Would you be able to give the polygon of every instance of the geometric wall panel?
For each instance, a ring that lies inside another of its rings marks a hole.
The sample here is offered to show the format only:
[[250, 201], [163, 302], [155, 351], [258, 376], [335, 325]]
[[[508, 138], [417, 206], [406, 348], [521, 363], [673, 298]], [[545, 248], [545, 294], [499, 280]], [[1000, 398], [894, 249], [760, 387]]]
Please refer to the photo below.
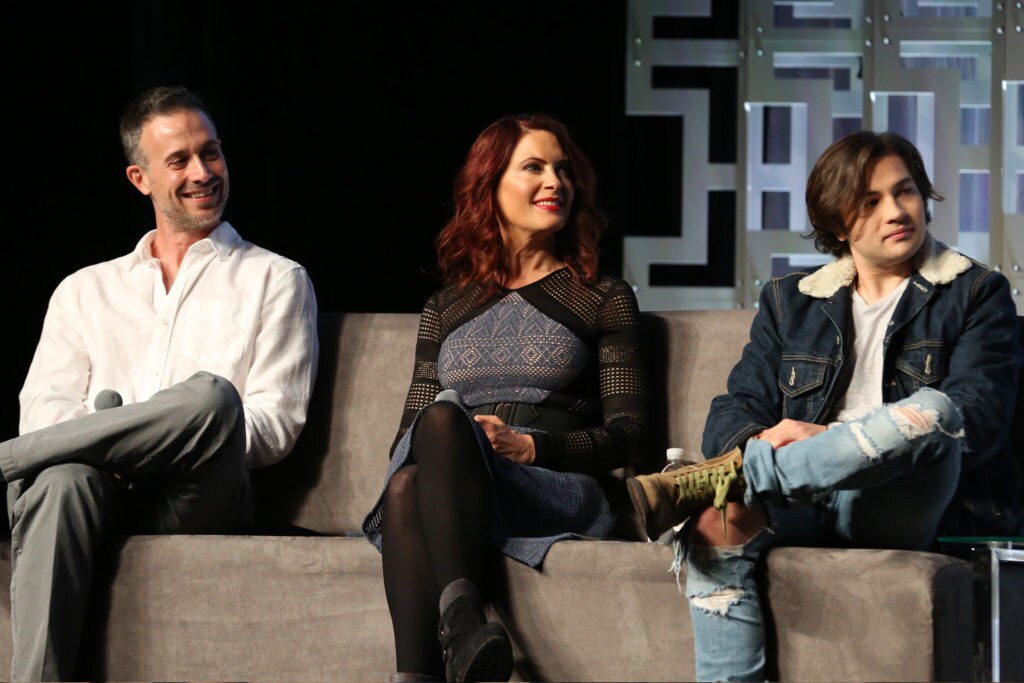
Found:
[[628, 5], [626, 64], [626, 114], [641, 117], [669, 117], [679, 125], [680, 211], [673, 217], [676, 225], [631, 226], [631, 230], [652, 236], [629, 235], [623, 241], [623, 277], [634, 286], [641, 310], [675, 310], [689, 308], [718, 308], [734, 306], [735, 279], [734, 275], [736, 208], [737, 55], [738, 1], [730, 0], [631, 0]]
[[[825, 260], [808, 239], [804, 190], [811, 165], [831, 142], [856, 130], [897, 131], [917, 144], [942, 201], [933, 203], [931, 231], [943, 241], [1003, 271], [1011, 279], [1019, 311], [1024, 310], [1024, 2], [979, 0], [705, 0], [630, 0], [627, 45], [627, 115], [676, 117], [681, 127], [680, 213], [672, 218], [679, 226], [659, 226], [652, 237], [625, 238], [624, 275], [635, 285], [641, 309], [752, 307], [766, 279]], [[722, 258], [723, 233], [732, 230], [733, 259]], [[723, 18], [733, 14], [736, 32], [722, 31]]]

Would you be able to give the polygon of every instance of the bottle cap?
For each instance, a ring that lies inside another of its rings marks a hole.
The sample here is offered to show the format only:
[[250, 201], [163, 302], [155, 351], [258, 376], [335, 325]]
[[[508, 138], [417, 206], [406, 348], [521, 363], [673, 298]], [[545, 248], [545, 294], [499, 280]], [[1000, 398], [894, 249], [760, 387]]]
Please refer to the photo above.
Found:
[[668, 448], [666, 451], [666, 458], [671, 461], [684, 459], [684, 448]]

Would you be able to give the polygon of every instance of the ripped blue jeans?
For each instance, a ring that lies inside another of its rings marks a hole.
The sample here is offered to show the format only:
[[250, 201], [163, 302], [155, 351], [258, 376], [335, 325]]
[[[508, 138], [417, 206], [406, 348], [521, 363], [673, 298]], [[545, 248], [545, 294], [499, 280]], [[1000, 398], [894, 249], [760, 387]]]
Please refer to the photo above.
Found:
[[[955, 492], [960, 472], [961, 420], [957, 409], [943, 393], [924, 387], [906, 399], [879, 408], [857, 420], [836, 426], [811, 438], [774, 449], [766, 441], [750, 440], [745, 447], [743, 469], [746, 480], [745, 504], [767, 510], [770, 525], [743, 545], [720, 547], [687, 546], [684, 551], [687, 568], [686, 587], [695, 634], [696, 672], [698, 681], [765, 680], [764, 634], [754, 566], [765, 550], [778, 545], [845, 546], [914, 549], [927, 549], [933, 541], [942, 514]], [[894, 407], [916, 408], [913, 418]]]

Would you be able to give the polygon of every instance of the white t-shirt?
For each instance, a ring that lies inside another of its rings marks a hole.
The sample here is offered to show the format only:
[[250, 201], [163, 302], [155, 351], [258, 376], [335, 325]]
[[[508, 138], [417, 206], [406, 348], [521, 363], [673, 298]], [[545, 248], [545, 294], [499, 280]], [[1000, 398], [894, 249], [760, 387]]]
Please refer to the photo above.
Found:
[[909, 283], [909, 278], [905, 278], [892, 292], [872, 304], [867, 304], [854, 288], [852, 295], [852, 318], [855, 336], [852, 357], [847, 360], [853, 363], [852, 376], [846, 393], [837, 401], [835, 422], [849, 422], [882, 405], [882, 383], [883, 379], [884, 341], [892, 316], [898, 302]]

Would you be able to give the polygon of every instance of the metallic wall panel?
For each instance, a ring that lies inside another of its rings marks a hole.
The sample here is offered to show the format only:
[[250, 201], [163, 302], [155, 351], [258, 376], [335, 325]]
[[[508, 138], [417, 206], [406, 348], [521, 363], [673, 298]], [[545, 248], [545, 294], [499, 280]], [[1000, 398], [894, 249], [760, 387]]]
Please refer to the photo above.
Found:
[[[644, 310], [755, 306], [761, 286], [773, 275], [828, 260], [813, 249], [803, 199], [806, 178], [816, 158], [838, 137], [858, 129], [898, 130], [917, 144], [943, 202], [933, 203], [931, 231], [941, 240], [1005, 272], [1015, 283], [1018, 308], [1024, 315], [1024, 224], [1024, 2], [981, 0], [738, 0], [738, 40], [655, 38], [653, 28], [659, 17], [708, 18], [713, 11], [711, 0], [631, 0], [627, 33], [627, 114], [679, 117], [683, 133], [681, 223], [676, 230], [660, 226], [650, 232], [671, 237], [625, 237], [623, 274], [635, 287]], [[708, 230], [729, 228], [708, 225], [708, 193], [735, 188], [736, 287], [651, 287], [650, 270], [656, 264], [708, 264]], [[652, 73], [658, 66], [737, 68], [737, 163], [709, 163], [710, 90], [652, 87]]]

